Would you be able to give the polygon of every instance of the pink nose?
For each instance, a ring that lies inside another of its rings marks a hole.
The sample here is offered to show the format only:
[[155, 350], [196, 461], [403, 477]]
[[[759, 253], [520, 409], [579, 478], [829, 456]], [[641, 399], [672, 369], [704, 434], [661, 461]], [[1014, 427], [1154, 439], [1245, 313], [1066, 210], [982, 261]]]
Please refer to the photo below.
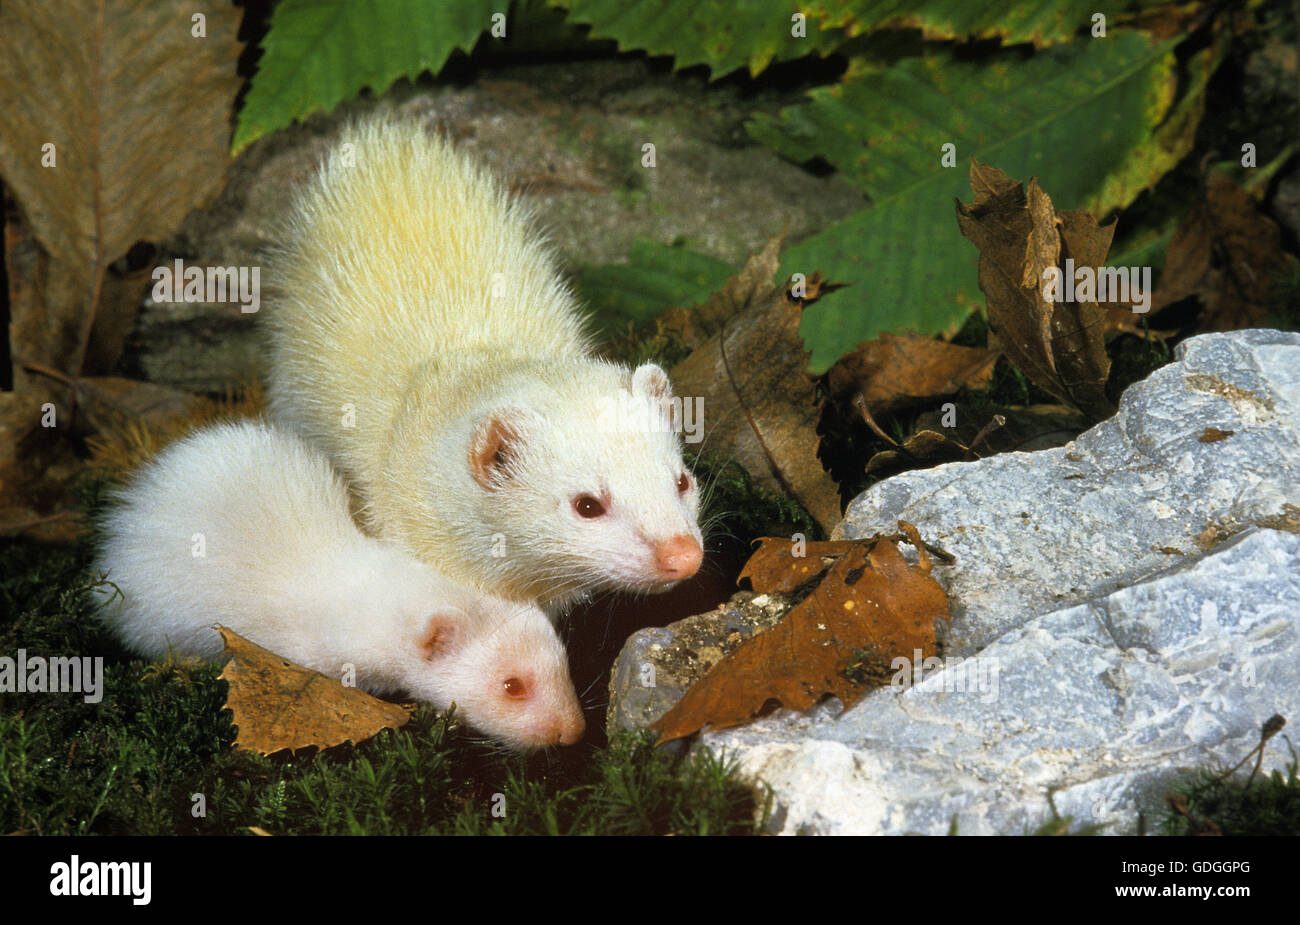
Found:
[[702, 560], [702, 550], [700, 544], [692, 536], [685, 534], [678, 534], [659, 544], [655, 552], [655, 564], [662, 580], [675, 581], [691, 577], [697, 572]]
[[557, 738], [558, 745], [566, 746], [575, 744], [581, 740], [585, 730], [585, 719], [580, 711], [573, 716], [560, 723]]

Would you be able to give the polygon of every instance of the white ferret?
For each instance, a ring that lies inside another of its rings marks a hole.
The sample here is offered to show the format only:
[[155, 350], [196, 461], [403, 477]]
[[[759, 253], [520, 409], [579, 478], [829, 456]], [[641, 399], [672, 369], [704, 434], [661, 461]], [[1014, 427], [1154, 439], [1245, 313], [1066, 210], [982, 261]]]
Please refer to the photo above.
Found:
[[164, 449], [120, 491], [104, 522], [104, 539], [97, 566], [122, 593], [109, 599], [101, 616], [130, 650], [157, 659], [169, 652], [215, 660], [224, 648], [214, 625], [221, 623], [255, 643], [301, 665], [341, 679], [350, 663], [358, 686], [375, 694], [402, 692], [446, 710], [453, 702], [468, 722], [504, 744], [520, 750], [579, 741], [585, 724], [569, 675], [565, 649], [548, 617], [537, 607], [493, 597], [450, 580], [398, 548], [363, 535], [349, 516], [347, 490], [324, 456], [295, 435], [260, 423], [242, 422], [205, 428]]
[[669, 425], [670, 382], [661, 367], [648, 363], [633, 370], [595, 358], [576, 304], [532, 226], [531, 213], [477, 165], [417, 124], [380, 118], [348, 127], [321, 172], [299, 197], [274, 266], [269, 395], [272, 415], [322, 445], [358, 495], [360, 516], [369, 533], [397, 540], [424, 561], [512, 600], [538, 600], [555, 613], [596, 588], [661, 591], [696, 573], [702, 558], [697, 483], [683, 463], [679, 438]]

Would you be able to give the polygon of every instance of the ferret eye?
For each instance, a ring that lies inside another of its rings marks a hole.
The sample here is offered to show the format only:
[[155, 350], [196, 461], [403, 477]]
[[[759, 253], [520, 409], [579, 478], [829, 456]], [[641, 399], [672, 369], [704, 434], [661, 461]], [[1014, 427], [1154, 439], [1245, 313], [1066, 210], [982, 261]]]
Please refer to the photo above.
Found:
[[684, 494], [691, 488], [691, 481], [689, 475], [683, 472], [677, 479], [676, 487], [679, 494]]
[[606, 509], [602, 503], [591, 495], [581, 495], [574, 499], [573, 504], [574, 510], [582, 517], [588, 519], [598, 518], [606, 513]]
[[525, 683], [520, 679], [516, 677], [511, 677], [504, 680], [503, 687], [507, 696], [514, 698], [521, 698], [527, 695], [527, 688]]

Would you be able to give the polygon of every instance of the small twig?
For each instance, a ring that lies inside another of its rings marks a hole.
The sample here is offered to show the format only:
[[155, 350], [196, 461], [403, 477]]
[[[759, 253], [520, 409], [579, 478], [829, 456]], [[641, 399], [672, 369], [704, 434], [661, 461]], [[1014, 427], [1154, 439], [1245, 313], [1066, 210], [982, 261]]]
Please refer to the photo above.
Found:
[[875, 434], [899, 449], [906, 451], [901, 445], [882, 430], [867, 409], [865, 397], [860, 390], [851, 401], [853, 407], [857, 409], [867, 425]]
[[957, 561], [955, 556], [945, 551], [941, 548], [924, 541], [924, 546], [926, 550], [947, 565], [953, 564]]
[[969, 448], [973, 451], [976, 446], [987, 438], [993, 431], [1005, 425], [1006, 421], [1005, 417], [1000, 414], [995, 414], [992, 418], [977, 434], [970, 444]]
[[1267, 742], [1285, 727], [1286, 721], [1284, 717], [1279, 714], [1273, 714], [1261, 726], [1259, 743], [1236, 764], [1217, 779], [1224, 780], [1236, 771], [1249, 760], [1252, 755], [1256, 755], [1256, 763], [1246, 783], [1246, 787], [1250, 785], [1261, 768], [1264, 751]]
[[15, 359], [23, 369], [54, 379], [76, 390], [76, 384], [75, 379], [60, 371], [36, 362], [24, 360], [15, 357]]

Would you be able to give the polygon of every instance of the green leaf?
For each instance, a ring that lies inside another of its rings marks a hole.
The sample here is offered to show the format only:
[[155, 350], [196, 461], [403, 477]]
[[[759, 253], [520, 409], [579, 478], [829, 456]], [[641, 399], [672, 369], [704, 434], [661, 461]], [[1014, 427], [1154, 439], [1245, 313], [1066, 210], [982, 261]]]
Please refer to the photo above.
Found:
[[240, 117], [232, 148], [236, 152], [259, 137], [319, 110], [329, 111], [367, 86], [379, 95], [400, 77], [414, 78], [424, 70], [438, 71], [456, 48], [469, 52], [481, 34], [491, 25], [491, 14], [505, 10], [500, 0], [284, 0], [275, 9], [271, 25], [262, 45], [264, 52]]
[[[800, 331], [812, 353], [810, 369], [821, 373], [851, 347], [886, 330], [903, 327], [925, 334], [940, 333], [959, 323], [979, 298], [976, 252], [956, 232], [952, 200], [969, 197], [967, 166], [971, 155], [1021, 180], [1035, 175], [1060, 209], [1088, 208], [1099, 214], [1124, 205], [1173, 166], [1191, 148], [1209, 65], [1199, 68], [1189, 96], [1171, 113], [1176, 81], [1173, 41], [1155, 42], [1138, 33], [1128, 32], [1051, 48], [1028, 57], [1011, 50], [977, 63], [939, 56], [905, 60], [877, 73], [856, 67], [842, 84], [812, 91], [810, 103], [752, 123], [753, 135], [802, 161], [818, 153], [867, 189], [874, 204], [788, 250], [780, 274], [821, 272], [832, 281], [858, 284], [821, 299], [806, 310]], [[942, 167], [943, 144], [954, 144], [958, 167]]]
[[[1026, 42], [1043, 45], [1059, 42], [1093, 26], [1093, 16], [1100, 13], [1113, 28], [1116, 16], [1127, 8], [1155, 6], [1164, 0], [1067, 0], [1013, 4], [1003, 0], [779, 0], [664, 0], [628, 4], [627, 0], [549, 0], [554, 5], [569, 8], [571, 21], [592, 25], [591, 38], [614, 38], [623, 50], [642, 50], [655, 55], [673, 55], [677, 67], [706, 64], [716, 78], [745, 65], [754, 76], [774, 61], [834, 52], [849, 38], [880, 29], [919, 29], [926, 39], [1000, 38], [1007, 44]], [[802, 36], [795, 35], [798, 13], [803, 13]]]
[[706, 64], [715, 78], [747, 65], [752, 76], [758, 74], [774, 60], [788, 60], [815, 53], [828, 54], [845, 39], [839, 29], [820, 30], [814, 22], [807, 22], [804, 38], [792, 35], [794, 15], [804, 8], [795, 0], [676, 0], [630, 3], [625, 0], [550, 0], [553, 4], [568, 8], [570, 20], [591, 25], [590, 39], [613, 38], [622, 50], [643, 50], [652, 55], [674, 55], [676, 68]]
[[575, 286], [595, 315], [602, 330], [610, 331], [652, 320], [666, 307], [692, 305], [701, 302], [724, 284], [734, 269], [729, 263], [676, 246], [670, 246], [646, 239], [637, 239], [630, 248], [629, 264], [584, 266], [579, 272]]
[[[901, 0], [821, 0], [802, 6], [809, 16], [841, 26], [851, 36], [881, 28], [917, 28], [928, 40], [942, 40], [970, 37], [984, 39], [1001, 38], [1005, 44], [1028, 42], [1041, 45], [1067, 40], [1081, 29], [1092, 29], [1094, 14], [1105, 14], [1108, 25], [1113, 25], [1115, 16], [1130, 4], [1120, 0], [1042, 0], [1031, 3], [1009, 3], [1004, 0], [924, 0], [920, 3]], [[1149, 0], [1143, 5], [1154, 5]]]

